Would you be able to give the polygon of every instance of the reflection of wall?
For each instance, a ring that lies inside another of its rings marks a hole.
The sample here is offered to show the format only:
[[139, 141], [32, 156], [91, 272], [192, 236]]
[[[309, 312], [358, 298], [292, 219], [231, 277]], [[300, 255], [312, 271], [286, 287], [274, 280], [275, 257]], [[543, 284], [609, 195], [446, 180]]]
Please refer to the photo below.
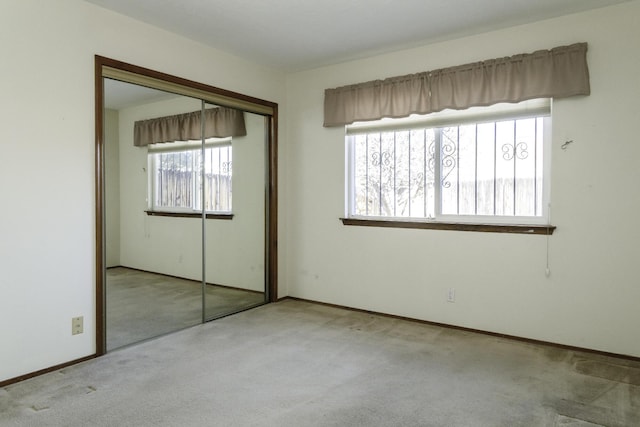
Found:
[[207, 282], [260, 291], [264, 291], [265, 202], [265, 168], [264, 119], [254, 114], [245, 113], [245, 120], [247, 128], [247, 136], [234, 138], [232, 143], [233, 151], [233, 210], [234, 216], [233, 221], [207, 220], [207, 250], [206, 254], [207, 264]]
[[201, 266], [198, 241], [200, 234], [200, 223], [194, 219], [150, 217], [144, 212], [147, 208], [147, 148], [133, 146], [133, 125], [135, 121], [176, 114], [184, 113], [198, 110], [202, 103], [198, 100], [185, 97], [179, 97], [172, 100], [156, 102], [140, 106], [127, 108], [120, 110], [120, 160], [121, 180], [120, 184], [121, 204], [121, 265], [139, 269], [190, 278], [197, 278], [200, 274]]
[[[133, 147], [133, 123], [137, 120], [195, 111], [200, 108], [200, 101], [184, 97], [180, 97], [173, 100], [156, 102], [146, 105], [127, 108], [120, 111], [120, 163], [121, 229], [120, 264], [124, 266], [197, 280], [201, 279], [202, 245], [201, 236], [202, 226], [200, 218], [177, 218], [146, 215], [147, 203], [147, 148]], [[207, 245], [207, 282], [255, 290], [264, 290], [264, 140], [263, 117], [245, 113], [247, 136], [233, 139], [233, 220], [222, 220], [210, 219], [206, 221]]]
[[119, 158], [119, 135], [118, 112], [114, 110], [106, 110], [104, 121], [104, 134], [105, 138], [104, 142], [105, 164], [105, 220], [106, 246], [106, 268], [120, 265], [120, 181]]

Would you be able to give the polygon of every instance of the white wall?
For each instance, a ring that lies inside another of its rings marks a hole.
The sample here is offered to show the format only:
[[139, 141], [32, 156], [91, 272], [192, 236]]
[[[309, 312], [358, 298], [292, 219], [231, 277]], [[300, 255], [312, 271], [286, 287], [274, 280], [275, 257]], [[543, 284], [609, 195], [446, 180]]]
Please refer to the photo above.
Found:
[[[626, 4], [332, 66], [287, 76], [287, 182], [286, 275], [289, 295], [358, 308], [622, 354], [640, 356], [637, 326], [640, 322], [638, 258], [640, 195], [637, 187], [640, 182], [640, 144], [638, 137], [640, 86], [640, 1]], [[542, 236], [342, 226], [338, 218], [344, 215], [344, 130], [339, 128], [323, 129], [323, 89], [560, 46], [582, 41], [588, 41], [592, 96], [554, 102], [551, 190], [553, 224], [559, 228], [549, 240], [551, 276], [545, 277], [546, 238]], [[448, 287], [456, 288], [456, 303], [445, 302]], [[568, 139], [575, 141], [565, 152], [559, 146]]]
[[[286, 138], [280, 137], [280, 296], [291, 295], [373, 310], [625, 354], [640, 356], [635, 327], [640, 320], [636, 244], [640, 236], [634, 220], [640, 206], [636, 182], [640, 182], [640, 146], [634, 126], [640, 121], [636, 100], [640, 98], [639, 74], [640, 1], [627, 4], [305, 72], [286, 76], [78, 0], [4, 0], [0, 17], [0, 47], [4, 55], [0, 69], [0, 115], [4, 124], [0, 147], [4, 160], [0, 173], [0, 381], [95, 353], [94, 106], [94, 54], [98, 54], [280, 103], [280, 129], [286, 129]], [[322, 129], [323, 89], [577, 42], [588, 41], [592, 96], [558, 101], [554, 106], [552, 169], [553, 222], [559, 229], [550, 239], [551, 277], [544, 277], [545, 237], [424, 230], [375, 229], [342, 226], [338, 219], [343, 213], [344, 144], [342, 129]], [[70, 336], [71, 317], [85, 315], [85, 334]], [[446, 288], [457, 288], [457, 303], [445, 303]], [[566, 152], [558, 148], [567, 138], [575, 141]]]
[[[119, 111], [120, 171], [120, 265], [133, 268], [197, 280], [201, 280], [202, 270], [202, 225], [200, 218], [181, 218], [147, 215], [148, 200], [147, 148], [133, 146], [134, 123], [140, 120], [198, 111], [201, 105], [199, 100], [185, 97], [178, 98], [125, 108]], [[207, 282], [227, 286], [260, 291], [264, 291], [265, 167], [265, 142], [264, 117], [245, 112], [246, 136], [232, 138], [233, 160], [233, 220], [207, 219], [206, 224], [206, 266]], [[113, 237], [107, 234], [107, 242]]]
[[[94, 55], [98, 54], [208, 84], [276, 102], [284, 100], [285, 76], [279, 72], [254, 64], [78, 0], [3, 0], [0, 18], [0, 49], [3, 55], [0, 71], [0, 114], [3, 131], [0, 141], [3, 162], [0, 171], [0, 381], [93, 354], [95, 350], [95, 335], [94, 124]], [[85, 334], [71, 336], [71, 318], [75, 316], [84, 316]]]

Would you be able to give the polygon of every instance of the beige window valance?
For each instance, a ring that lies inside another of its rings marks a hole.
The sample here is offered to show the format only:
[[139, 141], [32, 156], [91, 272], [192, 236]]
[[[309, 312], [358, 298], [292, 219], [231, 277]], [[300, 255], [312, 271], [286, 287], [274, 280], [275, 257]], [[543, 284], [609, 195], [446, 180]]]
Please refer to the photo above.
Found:
[[[199, 140], [203, 137], [201, 122], [203, 113], [199, 110], [194, 112], [139, 121], [134, 123], [134, 146], [144, 146], [155, 143], [162, 143], [178, 141]], [[204, 138], [246, 136], [246, 130], [243, 112], [235, 109], [220, 107], [204, 110]]]
[[590, 94], [589, 74], [586, 59], [587, 42], [544, 50], [431, 71], [373, 81], [325, 90], [324, 111], [324, 127], [343, 126], [358, 121], [378, 120], [385, 117], [395, 118], [406, 117], [412, 114], [426, 114], [447, 109], [461, 110], [474, 106], [485, 106], [503, 102], [513, 103], [536, 98], [559, 98]]

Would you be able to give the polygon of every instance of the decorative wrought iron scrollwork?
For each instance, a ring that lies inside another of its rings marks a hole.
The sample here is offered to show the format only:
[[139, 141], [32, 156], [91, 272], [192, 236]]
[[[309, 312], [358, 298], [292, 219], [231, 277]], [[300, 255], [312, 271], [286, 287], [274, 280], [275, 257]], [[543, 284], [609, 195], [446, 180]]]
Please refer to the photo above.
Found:
[[[457, 161], [456, 155], [457, 149], [457, 144], [452, 140], [445, 137], [445, 141], [442, 145], [441, 152], [441, 173], [442, 177], [441, 182], [443, 188], [451, 188], [451, 182], [446, 180], [448, 177], [456, 167]], [[435, 155], [436, 145], [433, 141], [429, 146], [428, 151], [427, 168], [431, 173], [435, 173]]]
[[449, 138], [443, 135], [443, 142], [441, 146], [441, 158], [440, 162], [442, 171], [441, 172], [442, 177], [441, 180], [441, 184], [443, 188], [451, 188], [451, 182], [447, 180], [448, 177], [457, 166], [456, 152], [457, 154], [457, 146], [456, 142]]
[[433, 142], [429, 145], [428, 150], [428, 154], [429, 156], [427, 162], [427, 166], [429, 171], [433, 174], [435, 169], [435, 142]]
[[391, 163], [391, 155], [392, 154], [387, 151], [381, 152], [382, 153], [376, 152], [372, 153], [372, 165], [375, 166], [380, 166], [381, 164], [384, 166], [389, 166]]
[[231, 174], [232, 168], [232, 162], [230, 161], [228, 162], [223, 162], [221, 166], [222, 166], [222, 172], [225, 174]]
[[505, 144], [502, 146], [503, 158], [504, 160], [509, 161], [514, 159], [514, 155], [518, 159], [523, 160], [527, 158], [529, 154], [528, 150], [528, 146], [526, 142], [521, 142], [514, 145], [512, 144]]

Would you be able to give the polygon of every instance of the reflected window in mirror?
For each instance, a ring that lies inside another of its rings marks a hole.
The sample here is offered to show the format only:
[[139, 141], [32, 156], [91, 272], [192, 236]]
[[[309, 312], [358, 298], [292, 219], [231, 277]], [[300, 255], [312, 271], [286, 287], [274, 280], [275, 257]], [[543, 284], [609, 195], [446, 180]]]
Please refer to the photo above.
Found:
[[[201, 212], [204, 206], [205, 213], [228, 214], [232, 212], [232, 149], [231, 138], [219, 139], [214, 139], [208, 139], [203, 150], [199, 141], [194, 141], [167, 143], [149, 146], [149, 173], [149, 210], [159, 212]], [[204, 167], [204, 174], [200, 171]], [[201, 190], [204, 186], [204, 195]]]

